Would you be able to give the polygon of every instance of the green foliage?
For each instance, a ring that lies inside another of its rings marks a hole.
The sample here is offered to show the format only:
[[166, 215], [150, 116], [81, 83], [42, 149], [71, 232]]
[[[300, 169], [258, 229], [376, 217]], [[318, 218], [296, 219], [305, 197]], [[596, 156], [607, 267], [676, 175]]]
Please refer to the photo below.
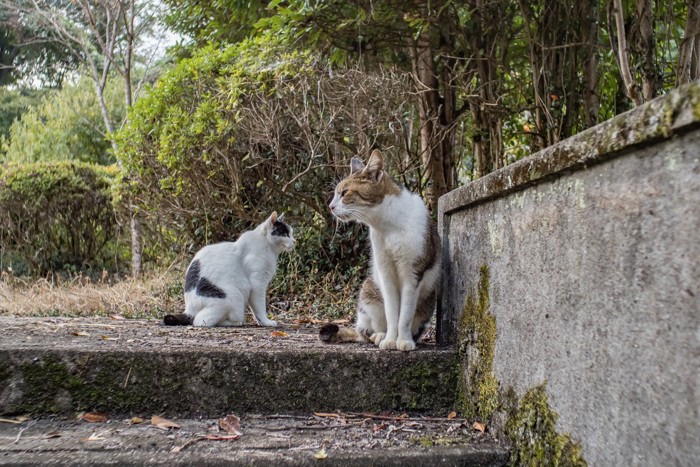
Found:
[[71, 162], [5, 165], [0, 172], [0, 268], [4, 270], [11, 268], [16, 275], [44, 275], [50, 272], [100, 271], [118, 271], [124, 265], [124, 245], [120, 244], [119, 228], [112, 204], [112, 186], [119, 170], [114, 166], [107, 167]]
[[[43, 98], [40, 104], [23, 113], [21, 119], [14, 122], [10, 128], [10, 137], [4, 148], [5, 155], [1, 157], [7, 162], [18, 162], [23, 163], [43, 161], [76, 160], [101, 164], [110, 164], [114, 162], [114, 158], [110, 151], [110, 144], [106, 137], [101, 113], [90, 78], [84, 76], [75, 84], [67, 84], [60, 90], [54, 91]], [[125, 106], [123, 96], [123, 85], [120, 80], [115, 78], [110, 80], [105, 93], [106, 101], [112, 115], [119, 121], [125, 113]]]
[[[374, 143], [384, 148], [401, 145], [405, 135], [402, 129], [406, 109], [405, 83], [399, 77], [368, 75], [352, 70], [330, 71], [319, 66], [309, 53], [289, 51], [275, 47], [274, 38], [265, 37], [222, 48], [212, 45], [199, 50], [192, 58], [184, 60], [157, 82], [149, 94], [136, 103], [127, 124], [116, 136], [119, 157], [125, 170], [121, 194], [125, 201], [138, 207], [143, 218], [178, 235], [174, 246], [192, 251], [204, 244], [233, 238], [260, 222], [273, 211], [284, 212], [300, 238], [295, 255], [303, 255], [294, 267], [303, 272], [316, 268], [320, 274], [341, 264], [352, 265], [364, 260], [364, 239], [358, 226], [339, 226], [335, 234], [327, 202], [335, 182], [346, 174], [350, 156], [363, 155]], [[398, 159], [390, 166], [399, 168]]]
[[166, 24], [173, 30], [193, 39], [195, 46], [200, 47], [212, 42], [232, 44], [246, 39], [253, 31], [253, 26], [259, 18], [269, 15], [271, 11], [266, 8], [266, 2], [251, 2], [247, 0], [215, 0], [204, 2], [193, 0], [164, 0], [170, 8], [166, 17]]
[[41, 98], [46, 94], [47, 90], [17, 89], [10, 89], [6, 87], [0, 87], [0, 117], [0, 147], [3, 143], [1, 141], [8, 138], [10, 133], [10, 127], [15, 120], [19, 119], [21, 115], [29, 109], [37, 105], [41, 102]]

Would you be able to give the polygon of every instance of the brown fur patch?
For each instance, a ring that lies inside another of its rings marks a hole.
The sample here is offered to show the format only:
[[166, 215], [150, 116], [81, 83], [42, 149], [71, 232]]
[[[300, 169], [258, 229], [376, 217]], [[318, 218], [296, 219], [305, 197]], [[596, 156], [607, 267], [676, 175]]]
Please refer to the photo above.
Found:
[[334, 324], [330, 323], [323, 326], [319, 332], [319, 337], [322, 342], [330, 344], [348, 342], [354, 342], [363, 341], [363, 337], [358, 334], [356, 330], [349, 328], [341, 328]]
[[438, 234], [436, 225], [430, 221], [428, 228], [428, 232], [424, 240], [423, 252], [420, 257], [417, 258], [413, 265], [418, 282], [422, 280], [423, 276], [428, 269], [435, 265], [438, 259], [438, 255], [441, 254], [440, 249], [440, 239]]
[[371, 276], [366, 278], [361, 287], [359, 298], [360, 303], [367, 304], [383, 304], [383, 300], [380, 289]]
[[340, 182], [336, 188], [337, 193], [342, 194], [342, 200], [344, 204], [370, 207], [381, 203], [386, 195], [400, 195], [401, 191], [401, 187], [383, 170], [383, 161], [381, 153], [376, 149], [371, 155], [367, 165], [361, 170], [353, 170], [350, 175]]

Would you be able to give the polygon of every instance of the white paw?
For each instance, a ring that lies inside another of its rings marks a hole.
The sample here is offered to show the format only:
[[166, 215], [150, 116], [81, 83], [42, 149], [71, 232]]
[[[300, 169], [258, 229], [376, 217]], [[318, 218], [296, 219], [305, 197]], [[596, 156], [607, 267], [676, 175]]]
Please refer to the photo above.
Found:
[[396, 346], [397, 342], [395, 340], [386, 338], [379, 343], [379, 348], [385, 350], [390, 350], [398, 348]]
[[399, 339], [401, 340], [396, 341], [396, 349], [403, 351], [411, 351], [415, 349], [416, 345], [414, 341], [410, 340], [403, 340]]
[[375, 333], [370, 336], [370, 340], [376, 345], [379, 346], [380, 342], [384, 339], [386, 334], [384, 333]]
[[270, 327], [275, 327], [277, 326], [277, 322], [272, 320], [264, 320], [266, 321], [261, 321], [260, 324], [261, 326]]

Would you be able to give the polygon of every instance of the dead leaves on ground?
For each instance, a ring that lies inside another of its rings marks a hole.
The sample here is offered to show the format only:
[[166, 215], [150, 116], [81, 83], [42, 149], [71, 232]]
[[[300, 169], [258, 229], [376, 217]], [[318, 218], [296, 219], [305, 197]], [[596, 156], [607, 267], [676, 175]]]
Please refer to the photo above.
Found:
[[169, 420], [156, 415], [151, 417], [151, 425], [157, 428], [167, 431], [171, 429], [180, 429], [181, 425]]
[[91, 423], [99, 423], [106, 422], [108, 418], [105, 414], [98, 412], [89, 412], [85, 413], [81, 413], [78, 418], [84, 421]]
[[230, 414], [225, 417], [219, 420], [219, 427], [230, 435], [241, 435], [240, 419], [237, 415]]

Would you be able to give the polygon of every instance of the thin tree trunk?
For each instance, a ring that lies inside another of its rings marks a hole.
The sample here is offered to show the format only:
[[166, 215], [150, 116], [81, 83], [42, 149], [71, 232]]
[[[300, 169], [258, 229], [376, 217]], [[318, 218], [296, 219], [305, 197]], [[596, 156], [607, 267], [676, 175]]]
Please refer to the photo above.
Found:
[[612, 0], [613, 11], [612, 12], [615, 23], [617, 35], [617, 45], [618, 63], [620, 74], [622, 78], [627, 95], [636, 105], [643, 104], [643, 99], [639, 92], [639, 87], [631, 75], [628, 58], [628, 50], [625, 32], [624, 17], [624, 13], [621, 0]]
[[642, 94], [644, 101], [649, 101], [656, 97], [660, 86], [656, 62], [656, 44], [654, 32], [654, 23], [652, 5], [652, 0], [636, 0], [636, 11], [638, 24], [637, 33], [637, 47], [642, 59]]
[[599, 120], [599, 116], [600, 102], [597, 91], [598, 81], [598, 71], [597, 52], [599, 37], [599, 14], [598, 0], [579, 1], [579, 16], [583, 18], [582, 39], [584, 43], [583, 80], [584, 120], [586, 127], [591, 127], [597, 124]]
[[679, 61], [676, 80], [676, 85], [684, 84], [700, 77], [700, 70], [697, 69], [700, 64], [700, 49], [697, 47], [700, 46], [700, 0], [689, 0], [687, 21], [684, 31], [684, 35], [679, 54]]
[[412, 60], [414, 80], [418, 91], [420, 128], [420, 152], [425, 171], [423, 176], [428, 180], [424, 195], [432, 212], [436, 212], [438, 198], [447, 192], [447, 183], [444, 170], [443, 146], [441, 142], [439, 109], [440, 105], [440, 98], [438, 90], [438, 82], [435, 63], [433, 57], [433, 50], [430, 44], [430, 40], [424, 32], [409, 48]]

